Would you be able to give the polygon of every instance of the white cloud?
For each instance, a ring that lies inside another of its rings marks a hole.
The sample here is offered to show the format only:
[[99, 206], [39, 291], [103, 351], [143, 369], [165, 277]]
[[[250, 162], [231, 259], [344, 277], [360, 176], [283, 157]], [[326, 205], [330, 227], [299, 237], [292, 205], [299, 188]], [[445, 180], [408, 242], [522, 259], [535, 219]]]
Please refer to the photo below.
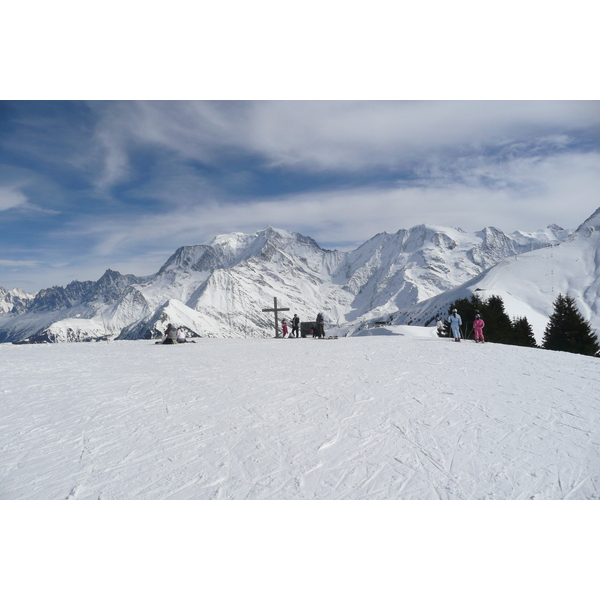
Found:
[[4, 260], [0, 259], [0, 266], [9, 267], [25, 267], [23, 268], [35, 267], [41, 264], [37, 261], [17, 260]]
[[28, 197], [19, 189], [20, 185], [11, 185], [9, 186], [4, 186], [0, 187], [0, 211], [25, 206], [28, 204]]
[[318, 170], [328, 169], [346, 171], [377, 167], [396, 167], [400, 162], [421, 160], [433, 153], [450, 150], [455, 154], [466, 149], [482, 149], [488, 146], [498, 146], [511, 141], [542, 137], [600, 123], [600, 110], [595, 102], [509, 102], [260, 102], [249, 104], [247, 117], [237, 124], [239, 143], [247, 149], [263, 154], [275, 165]]
[[[89, 251], [61, 269], [65, 274], [81, 266], [77, 279], [95, 278], [102, 264], [142, 275], [158, 270], [168, 255], [181, 245], [203, 243], [218, 234], [234, 231], [253, 232], [270, 225], [310, 235], [324, 246], [354, 247], [383, 230], [394, 231], [421, 223], [457, 226], [472, 232], [491, 224], [505, 231], [538, 229], [552, 222], [573, 229], [600, 206], [600, 158], [597, 152], [576, 151], [577, 129], [599, 124], [598, 102], [251, 102], [243, 103], [171, 102], [165, 103], [127, 102], [92, 105], [98, 116], [93, 142], [81, 164], [103, 164], [95, 179], [102, 193], [135, 173], [143, 182], [105, 206], [102, 215], [75, 216], [45, 238], [61, 262], [74, 238], [89, 240]], [[320, 179], [308, 179], [316, 173], [328, 184], [328, 190], [292, 193], [266, 198], [231, 197], [230, 189], [252, 189], [244, 180], [265, 182], [269, 175], [268, 164], [282, 181], [287, 173], [307, 175], [306, 189], [318, 189]], [[31, 203], [20, 184], [0, 188], [0, 209], [42, 210]], [[157, 149], [151, 174], [135, 172], [132, 159], [140, 148]], [[192, 162], [196, 160], [213, 169], [209, 176]], [[240, 157], [263, 167], [258, 175]], [[144, 197], [152, 199], [152, 207], [142, 205]], [[156, 201], [160, 202], [162, 214], [156, 214]], [[380, 172], [383, 184], [371, 174]]]
[[575, 228], [600, 206], [600, 160], [596, 153], [529, 159], [518, 158], [500, 163], [480, 160], [462, 164], [448, 175], [442, 167], [437, 178], [418, 180], [411, 184], [404, 182], [397, 187], [385, 189], [367, 186], [348, 190], [283, 195], [276, 198], [233, 204], [211, 200], [201, 204], [174, 205], [170, 213], [159, 215], [145, 215], [138, 218], [97, 220], [91, 223], [83, 220], [74, 227], [71, 235], [83, 235], [94, 245], [92, 253], [110, 260], [117, 259], [133, 266], [131, 255], [138, 255], [147, 272], [149, 254], [157, 261], [154, 270], [158, 270], [165, 258], [181, 245], [204, 243], [217, 234], [238, 231], [252, 233], [269, 225], [310, 235], [326, 247], [355, 247], [381, 231], [395, 231], [422, 223], [460, 227], [468, 231], [475, 231], [487, 226], [495, 226], [507, 232], [538, 229], [554, 222], [566, 228]]
[[[59, 214], [59, 212], [51, 209], [45, 209], [31, 202], [29, 197], [20, 189], [32, 183], [32, 182], [22, 182], [0, 185], [0, 211], [4, 211], [14, 209], [24, 212], [35, 212], [49, 214]], [[5, 170], [0, 168], [0, 171], [7, 171]]]
[[432, 153], [480, 150], [488, 146], [497, 147], [510, 142], [557, 136], [565, 142], [564, 132], [600, 124], [600, 112], [597, 102], [527, 101], [416, 102], [290, 101], [259, 101], [255, 102], [150, 102], [109, 104], [97, 126], [97, 136], [106, 149], [104, 182], [113, 182], [127, 173], [127, 149], [141, 144], [159, 146], [187, 159], [193, 159], [216, 165], [230, 152], [244, 152], [260, 157], [269, 165], [303, 170], [351, 172], [360, 169], [385, 168], [391, 169], [429, 157]]

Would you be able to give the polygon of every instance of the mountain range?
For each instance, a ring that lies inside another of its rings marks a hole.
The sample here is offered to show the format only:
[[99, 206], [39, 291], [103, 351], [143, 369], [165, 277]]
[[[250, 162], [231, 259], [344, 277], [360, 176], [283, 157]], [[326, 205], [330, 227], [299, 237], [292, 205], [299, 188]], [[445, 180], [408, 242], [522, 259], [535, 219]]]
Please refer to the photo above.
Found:
[[291, 309], [284, 316], [298, 314], [303, 321], [313, 321], [318, 312], [324, 312], [327, 329], [342, 335], [352, 335], [383, 319], [388, 323], [428, 325], [446, 312], [453, 300], [476, 292], [485, 296], [496, 294], [503, 297], [508, 314], [529, 318], [539, 342], [557, 293], [570, 293], [594, 329], [600, 332], [600, 208], [575, 231], [552, 225], [532, 233], [517, 231], [509, 235], [491, 226], [473, 234], [453, 227], [421, 225], [391, 233], [380, 233], [350, 252], [323, 249], [308, 236], [269, 227], [253, 234], [235, 233], [220, 235], [207, 244], [180, 247], [153, 276], [139, 277], [107, 270], [98, 281], [74, 282], [41, 290], [36, 295], [0, 287], [0, 342], [28, 343], [159, 338], [169, 322], [186, 328], [193, 337], [273, 337], [273, 314], [264, 312], [277, 296], [279, 306]]

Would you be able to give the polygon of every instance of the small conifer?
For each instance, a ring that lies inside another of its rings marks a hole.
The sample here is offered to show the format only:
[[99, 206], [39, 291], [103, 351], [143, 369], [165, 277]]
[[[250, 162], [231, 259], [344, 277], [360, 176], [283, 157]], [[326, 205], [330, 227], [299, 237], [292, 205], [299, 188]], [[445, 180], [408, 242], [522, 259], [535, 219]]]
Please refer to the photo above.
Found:
[[512, 320], [512, 330], [513, 334], [512, 339], [512, 344], [521, 346], [532, 347], [537, 347], [537, 345], [531, 324], [529, 322], [526, 317], [518, 317]]
[[600, 348], [597, 335], [593, 332], [589, 323], [583, 317], [575, 305], [574, 299], [568, 295], [559, 294], [554, 303], [554, 311], [545, 330], [542, 345], [545, 349], [562, 351], [593, 356], [600, 354]]

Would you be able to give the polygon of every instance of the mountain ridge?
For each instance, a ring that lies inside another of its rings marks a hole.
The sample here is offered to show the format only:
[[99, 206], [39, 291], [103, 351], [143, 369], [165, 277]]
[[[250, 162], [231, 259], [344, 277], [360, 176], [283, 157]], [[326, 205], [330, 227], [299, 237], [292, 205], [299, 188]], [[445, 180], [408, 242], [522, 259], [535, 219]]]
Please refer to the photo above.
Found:
[[[100, 339], [136, 339], [160, 336], [170, 320], [186, 327], [192, 336], [211, 337], [271, 337], [273, 328], [272, 315], [261, 312], [277, 297], [305, 320], [312, 320], [317, 312], [325, 312], [328, 328], [343, 328], [350, 333], [375, 319], [391, 318], [424, 321], [423, 302], [433, 307], [432, 298], [440, 298], [474, 281], [501, 263], [536, 251], [560, 246], [566, 241], [583, 237], [588, 240], [600, 225], [600, 208], [575, 231], [565, 230], [554, 224], [532, 233], [517, 231], [507, 235], [493, 226], [469, 234], [459, 228], [422, 224], [393, 233], [383, 232], [375, 235], [354, 250], [345, 252], [321, 248], [315, 240], [302, 234], [269, 227], [251, 234], [235, 232], [216, 236], [209, 243], [179, 247], [154, 275], [142, 277], [127, 275], [108, 269], [98, 281], [72, 282], [64, 287], [56, 286], [42, 290], [32, 297], [20, 295], [16, 305], [6, 300], [9, 293], [0, 287], [0, 342], [21, 342], [33, 338], [70, 341]], [[64, 334], [64, 320], [69, 320], [69, 334]], [[73, 328], [80, 318], [81, 329]]]

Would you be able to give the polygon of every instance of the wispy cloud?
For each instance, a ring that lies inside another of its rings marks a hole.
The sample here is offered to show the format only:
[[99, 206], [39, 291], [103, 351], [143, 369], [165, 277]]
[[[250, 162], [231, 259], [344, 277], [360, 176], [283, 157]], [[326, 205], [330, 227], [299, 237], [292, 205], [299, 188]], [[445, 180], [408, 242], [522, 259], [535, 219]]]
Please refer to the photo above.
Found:
[[[95, 256], [122, 257], [135, 252], [169, 253], [180, 245], [203, 243], [219, 233], [234, 231], [250, 233], [270, 225], [311, 235], [320, 243], [329, 247], [358, 245], [382, 230], [394, 231], [422, 223], [454, 226], [473, 231], [493, 225], [507, 231], [540, 228], [554, 221], [566, 227], [575, 227], [597, 208], [600, 185], [600, 155], [593, 153], [586, 154], [551, 156], [534, 160], [520, 158], [499, 163], [481, 160], [457, 165], [446, 173], [443, 168], [436, 176], [384, 187], [368, 186], [338, 191], [296, 193], [238, 203], [213, 200], [198, 204], [174, 205], [171, 210], [158, 214], [146, 214], [136, 218], [81, 220], [71, 228], [70, 236], [84, 237], [92, 243]], [[568, 199], [575, 196], [583, 210], [575, 215]]]
[[27, 268], [32, 267], [36, 267], [40, 264], [38, 261], [16, 260], [0, 260], [0, 266], [11, 267], [22, 267]]
[[18, 185], [12, 185], [10, 186], [4, 186], [0, 187], [0, 211], [12, 209], [18, 207], [22, 207], [28, 204], [28, 197], [20, 190]]
[[59, 211], [43, 208], [31, 202], [28, 196], [21, 189], [25, 184], [8, 185], [0, 186], [0, 211], [19, 211], [23, 213], [29, 212], [50, 214], [52, 215], [59, 214]]
[[29, 259], [51, 272], [85, 279], [96, 275], [102, 266], [122, 265], [138, 275], [157, 270], [164, 259], [180, 245], [202, 243], [220, 233], [239, 231], [250, 233], [270, 225], [309, 234], [326, 247], [358, 245], [382, 230], [392, 231], [421, 223], [458, 226], [473, 232], [490, 224], [504, 230], [535, 229], [551, 222], [574, 228], [600, 205], [600, 102], [267, 102], [108, 102], [13, 104], [24, 113], [0, 142], [0, 210], [5, 218], [0, 249], [5, 260]]
[[266, 166], [312, 171], [334, 170], [346, 173], [359, 169], [398, 168], [406, 161], [420, 160], [432, 153], [477, 151], [504, 146], [509, 142], [527, 144], [536, 139], [564, 138], [565, 132], [599, 125], [600, 119], [597, 102], [368, 102], [289, 102], [268, 101], [264, 102], [176, 102], [112, 103], [102, 106], [102, 118], [97, 122], [96, 135], [106, 150], [105, 171], [107, 180], [116, 180], [125, 174], [127, 150], [144, 146], [165, 149], [187, 159], [215, 165], [241, 155], [254, 156]]

